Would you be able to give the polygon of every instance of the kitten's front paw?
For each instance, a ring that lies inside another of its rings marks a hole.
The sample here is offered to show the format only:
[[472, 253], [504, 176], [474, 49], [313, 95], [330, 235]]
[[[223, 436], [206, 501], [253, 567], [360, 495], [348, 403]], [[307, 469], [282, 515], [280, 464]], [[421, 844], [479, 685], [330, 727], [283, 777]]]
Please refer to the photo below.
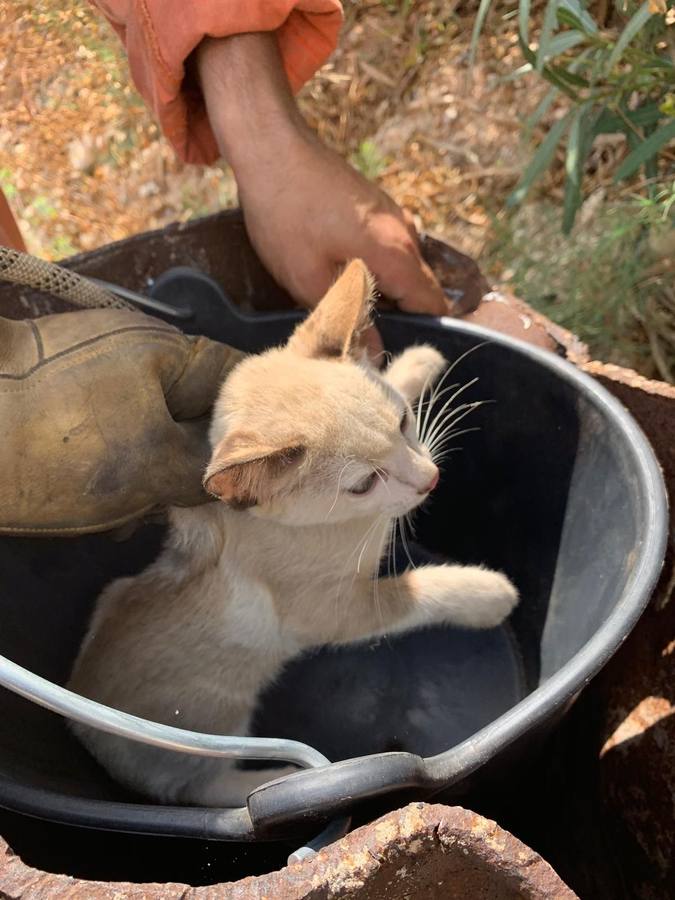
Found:
[[408, 347], [397, 359], [405, 363], [411, 373], [416, 372], [419, 378], [434, 382], [446, 367], [446, 360], [438, 350], [427, 344]]
[[391, 383], [412, 403], [418, 399], [423, 391], [427, 392], [446, 366], [446, 361], [439, 351], [428, 345], [419, 345], [408, 348], [393, 360], [385, 374], [386, 379]]
[[518, 592], [508, 578], [501, 573], [473, 566], [447, 566], [427, 567], [416, 571], [424, 580], [424, 592], [444, 621], [464, 627], [475, 628], [491, 628], [503, 623], [518, 603]]
[[476, 585], [478, 589], [468, 610], [469, 614], [466, 624], [470, 627], [479, 628], [490, 628], [498, 626], [507, 619], [518, 603], [519, 599], [518, 591], [509, 579], [503, 573], [488, 570], [476, 569]]

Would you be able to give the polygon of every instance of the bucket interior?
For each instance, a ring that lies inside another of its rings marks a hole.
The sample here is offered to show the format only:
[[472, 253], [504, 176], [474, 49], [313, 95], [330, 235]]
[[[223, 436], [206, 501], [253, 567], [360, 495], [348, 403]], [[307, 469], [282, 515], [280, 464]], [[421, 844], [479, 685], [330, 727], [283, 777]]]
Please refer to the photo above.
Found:
[[[465, 423], [481, 429], [459, 437], [444, 466], [440, 486], [416, 519], [416, 558], [483, 564], [505, 571], [518, 587], [522, 600], [507, 626], [487, 632], [434, 629], [338, 650], [320, 650], [290, 664], [281, 679], [262, 700], [256, 724], [258, 734], [306, 740], [333, 760], [388, 750], [406, 750], [427, 756], [445, 751], [497, 718], [564, 665], [598, 631], [622, 597], [640, 546], [645, 504], [623, 433], [587, 398], [536, 359], [498, 341], [484, 345], [471, 333], [420, 323], [414, 340], [434, 343], [451, 362], [474, 347], [455, 369], [456, 381], [479, 380], [462, 395], [462, 401], [487, 400]], [[0, 539], [0, 653], [54, 682], [65, 683], [99, 590], [113, 577], [136, 572], [154, 558], [162, 542], [162, 526], [145, 526], [124, 542], [102, 535], [68, 539]], [[79, 799], [142, 802], [113, 783], [70, 734], [61, 718], [0, 688], [0, 803], [7, 803], [8, 786], [25, 786], [48, 805], [50, 795]], [[89, 835], [80, 846], [101, 846], [100, 860], [92, 849], [86, 862], [79, 852], [69, 864], [61, 847], [56, 865], [89, 877], [187, 881], [194, 884], [235, 878], [281, 865], [287, 848], [256, 848], [123, 836]], [[38, 829], [52, 833], [52, 846], [73, 829], [29, 822], [10, 813], [1, 813], [0, 829], [29, 863], [50, 867], [42, 841], [22, 836]], [[394, 353], [410, 343], [410, 328], [397, 317], [381, 323], [387, 346]], [[109, 848], [126, 843], [145, 848], [145, 870], [121, 850], [113, 865]], [[399, 545], [397, 567], [405, 564]]]

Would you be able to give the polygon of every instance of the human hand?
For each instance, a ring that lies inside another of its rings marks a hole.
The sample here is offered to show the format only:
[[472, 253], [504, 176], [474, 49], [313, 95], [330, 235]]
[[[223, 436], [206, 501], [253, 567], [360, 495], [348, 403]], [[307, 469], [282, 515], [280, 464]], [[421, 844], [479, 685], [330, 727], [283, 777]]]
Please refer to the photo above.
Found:
[[[380, 290], [403, 311], [441, 315], [455, 315], [462, 311], [444, 292], [422, 255], [412, 219], [391, 198], [348, 165], [340, 156], [322, 144], [304, 122], [290, 94], [273, 35], [253, 34], [204, 41], [197, 50], [197, 65], [209, 119], [222, 152], [234, 170], [249, 235], [261, 259], [280, 284], [301, 304], [311, 308], [324, 294], [346, 261], [360, 256], [375, 276]], [[371, 332], [371, 347], [376, 339]]]
[[353, 258], [363, 258], [376, 279], [378, 288], [404, 311], [441, 315], [449, 314], [451, 306], [430, 268], [422, 258], [414, 224], [391, 198], [350, 166], [338, 155], [309, 133], [298, 132], [282, 156], [269, 147], [264, 164], [254, 168], [244, 167], [239, 176], [240, 197], [250, 238], [260, 257], [277, 280], [301, 304], [311, 307], [324, 295], [345, 263]]

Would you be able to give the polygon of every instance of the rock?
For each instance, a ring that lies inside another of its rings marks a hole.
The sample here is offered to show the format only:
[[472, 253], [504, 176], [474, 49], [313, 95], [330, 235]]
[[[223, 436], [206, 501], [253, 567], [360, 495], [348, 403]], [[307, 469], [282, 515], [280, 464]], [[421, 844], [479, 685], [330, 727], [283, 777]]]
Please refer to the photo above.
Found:
[[58, 897], [86, 900], [200, 900], [334, 900], [359, 897], [369, 900], [406, 900], [413, 897], [428, 900], [572, 900], [576, 897], [542, 858], [492, 821], [459, 807], [413, 803], [357, 830], [305, 861], [264, 876], [247, 878], [235, 883], [196, 888], [173, 884], [136, 884], [83, 881], [66, 876], [40, 872], [27, 866], [0, 840], [0, 895], [8, 900], [45, 900]]

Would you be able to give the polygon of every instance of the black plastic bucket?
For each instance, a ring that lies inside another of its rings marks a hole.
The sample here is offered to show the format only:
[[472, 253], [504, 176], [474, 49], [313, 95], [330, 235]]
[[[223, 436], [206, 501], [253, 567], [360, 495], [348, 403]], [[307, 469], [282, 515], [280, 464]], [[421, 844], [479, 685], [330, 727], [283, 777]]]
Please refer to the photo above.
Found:
[[[379, 322], [387, 348], [394, 353], [413, 342], [432, 342], [451, 362], [461, 357], [455, 381], [471, 382], [461, 401], [492, 400], [475, 413], [471, 424], [481, 428], [460, 440], [462, 451], [450, 454], [432, 503], [417, 521], [417, 554], [486, 565], [505, 571], [519, 588], [522, 600], [507, 627], [479, 634], [439, 628], [339, 651], [321, 651], [294, 663], [263, 700], [257, 724], [258, 734], [307, 742], [336, 763], [262, 787], [249, 798], [248, 812], [154, 806], [116, 786], [73, 738], [60, 717], [5, 689], [0, 690], [0, 806], [58, 822], [126, 832], [244, 841], [286, 836], [378, 797], [389, 806], [405, 797], [460, 796], [496, 771], [513, 766], [564, 711], [627, 636], [648, 601], [661, 569], [667, 533], [666, 500], [660, 470], [648, 442], [630, 415], [600, 385], [554, 354], [461, 322], [389, 314]], [[137, 571], [155, 557], [162, 537], [161, 526], [146, 526], [124, 543], [103, 535], [69, 539], [0, 539], [0, 654], [53, 683], [65, 684], [97, 593], [111, 578]], [[285, 313], [245, 318], [232, 312], [215, 325], [212, 335], [252, 351], [275, 344], [291, 331], [300, 314]]]

